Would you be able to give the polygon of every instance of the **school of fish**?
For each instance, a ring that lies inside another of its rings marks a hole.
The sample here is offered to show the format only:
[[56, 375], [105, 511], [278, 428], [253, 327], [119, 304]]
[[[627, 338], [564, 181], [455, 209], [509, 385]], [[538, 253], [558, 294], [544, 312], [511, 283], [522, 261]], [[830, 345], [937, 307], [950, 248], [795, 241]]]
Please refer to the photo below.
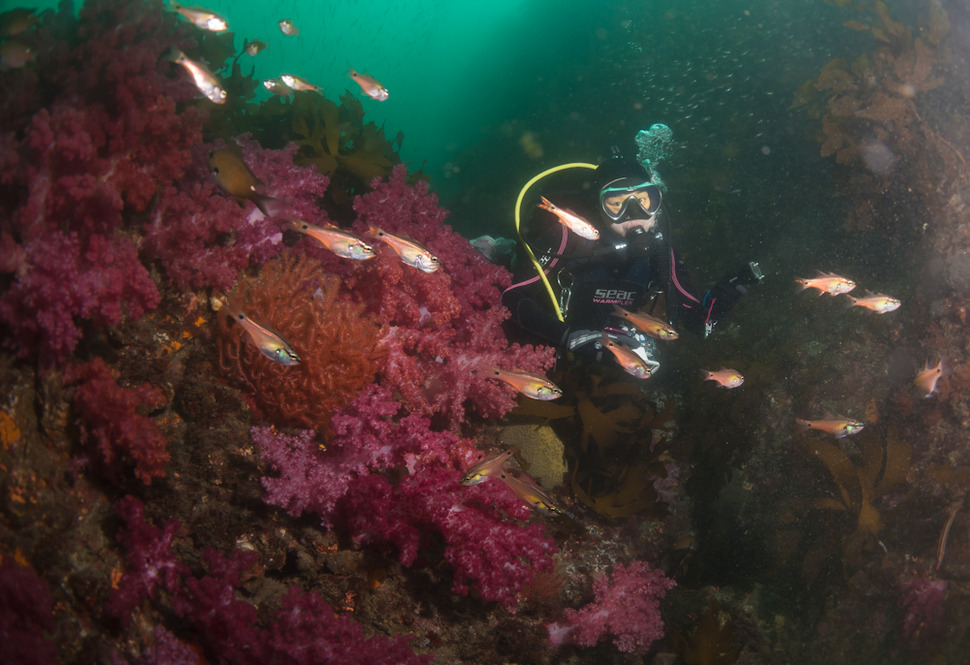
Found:
[[[209, 153], [209, 168], [219, 187], [241, 204], [248, 199], [267, 217], [276, 199], [262, 191], [262, 184], [235, 150], [225, 148]], [[497, 477], [521, 499], [538, 510], [563, 515], [562, 511], [539, 486], [507, 471], [504, 467], [515, 451], [503, 451], [489, 456], [468, 470], [461, 480], [462, 484], [473, 485]], [[294, 219], [285, 221], [284, 228], [306, 236], [341, 258], [363, 262], [378, 256], [373, 246], [353, 233], [331, 224], [320, 226]], [[286, 367], [300, 364], [298, 352], [278, 331], [251, 319], [231, 300], [222, 310], [229, 321], [238, 326], [265, 357]], [[900, 308], [901, 301], [888, 295], [866, 291], [864, 298], [849, 295], [857, 286], [853, 280], [836, 274], [819, 272], [816, 277], [795, 279], [801, 290], [814, 289], [820, 295], [845, 296], [851, 307], [859, 307], [882, 315]], [[562, 396], [562, 390], [543, 376], [518, 370], [484, 365], [475, 370], [485, 378], [499, 380], [527, 398], [551, 401]], [[434, 273], [443, 266], [431, 251], [413, 239], [392, 234], [371, 224], [367, 235], [387, 246], [405, 264], [426, 273]], [[166, 58], [185, 69], [199, 92], [214, 104], [225, 104], [228, 94], [217, 77], [204, 63], [188, 58], [184, 52], [173, 48]], [[666, 322], [644, 313], [626, 310], [615, 305], [612, 314], [645, 334], [666, 342], [678, 339], [678, 332]], [[651, 378], [651, 369], [631, 348], [603, 333], [600, 343], [624, 371], [639, 379]], [[848, 417], [827, 415], [820, 420], [795, 419], [799, 431], [816, 430], [840, 438], [857, 433], [865, 427], [863, 422]], [[588, 220], [541, 197], [538, 207], [553, 214], [568, 230], [588, 240], [598, 240], [600, 233]], [[228, 21], [211, 10], [172, 3], [168, 8], [199, 29], [215, 32], [228, 31]], [[287, 73], [261, 82], [270, 93], [286, 97], [296, 92], [321, 92], [321, 87], [295, 74]], [[933, 367], [928, 361], [913, 382], [925, 399], [939, 394], [938, 382], [946, 373], [943, 358]], [[0, 68], [24, 67], [33, 58], [28, 47], [8, 38], [0, 55]], [[350, 68], [348, 74], [366, 96], [379, 102], [389, 99], [388, 89], [370, 75]], [[723, 367], [719, 371], [701, 370], [702, 379], [733, 390], [745, 384], [741, 372]], [[3, 27], [4, 37], [16, 36], [37, 19], [28, 12], [23, 15], [13, 15]], [[255, 57], [269, 46], [264, 40], [245, 41], [242, 51]], [[290, 18], [278, 21], [279, 30], [288, 37], [298, 37], [301, 32]]]

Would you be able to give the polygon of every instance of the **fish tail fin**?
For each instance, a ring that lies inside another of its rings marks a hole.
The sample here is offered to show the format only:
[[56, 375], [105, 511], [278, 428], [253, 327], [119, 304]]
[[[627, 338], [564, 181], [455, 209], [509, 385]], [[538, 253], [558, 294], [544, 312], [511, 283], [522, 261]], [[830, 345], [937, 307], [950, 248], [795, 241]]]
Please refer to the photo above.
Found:
[[237, 323], [246, 316], [242, 311], [241, 306], [234, 296], [226, 296], [223, 304], [218, 313], [229, 321], [232, 326]]
[[183, 51], [176, 47], [174, 45], [162, 54], [162, 59], [173, 63], [178, 64], [184, 61], [186, 57]]
[[797, 431], [801, 433], [807, 431], [811, 428], [811, 423], [805, 419], [796, 418], [796, 423]]
[[796, 292], [802, 292], [808, 288], [808, 278], [795, 278], [796, 286]]
[[278, 213], [285, 202], [272, 196], [257, 194], [251, 199], [258, 209], [267, 217], [271, 217]]
[[709, 380], [712, 378], [713, 372], [708, 370], [702, 369], [700, 369], [699, 372], [703, 380]]

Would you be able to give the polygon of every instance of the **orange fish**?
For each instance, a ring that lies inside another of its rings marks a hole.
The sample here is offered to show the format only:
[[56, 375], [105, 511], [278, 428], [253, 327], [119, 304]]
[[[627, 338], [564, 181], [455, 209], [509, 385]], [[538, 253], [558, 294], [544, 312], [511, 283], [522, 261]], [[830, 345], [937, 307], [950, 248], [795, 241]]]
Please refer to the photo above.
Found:
[[398, 255], [401, 261], [424, 272], [429, 273], [437, 271], [441, 266], [437, 258], [426, 248], [416, 241], [386, 232], [370, 223], [368, 234], [383, 241]]
[[853, 290], [857, 285], [851, 280], [833, 273], [825, 273], [819, 272], [818, 276], [814, 278], [796, 278], [796, 282], [801, 285], [801, 291], [811, 287], [818, 290], [820, 295], [826, 294], [835, 295], [845, 294]]
[[572, 212], [558, 207], [542, 195], [541, 202], [536, 206], [555, 215], [562, 224], [581, 237], [591, 240], [597, 240], [600, 236], [599, 231], [588, 221]]
[[613, 314], [628, 321], [639, 330], [646, 334], [661, 340], [672, 341], [678, 339], [679, 335], [677, 331], [661, 320], [641, 312], [632, 312], [614, 304], [613, 309]]
[[897, 309], [901, 306], [901, 302], [897, 299], [881, 294], [876, 294], [866, 291], [868, 297], [859, 298], [855, 298], [851, 296], [847, 296], [851, 302], [851, 306], [860, 306], [870, 310], [881, 314], [893, 311]]
[[460, 481], [462, 485], [470, 486], [478, 484], [485, 481], [490, 477], [498, 475], [504, 472], [504, 465], [515, 453], [517, 449], [514, 448], [510, 450], [500, 451], [488, 456], [480, 462], [471, 467], [462, 477]]
[[349, 77], [356, 81], [366, 95], [378, 101], [385, 101], [389, 96], [389, 91], [375, 79], [369, 75], [360, 73], [351, 68], [348, 74]]
[[487, 377], [503, 381], [524, 395], [533, 399], [545, 401], [553, 400], [561, 397], [563, 393], [560, 388], [543, 376], [529, 372], [506, 370], [491, 366], [483, 366], [481, 369]]
[[720, 387], [731, 389], [739, 387], [743, 384], [744, 378], [741, 373], [736, 370], [724, 368], [722, 367], [719, 371], [700, 370], [704, 380], [711, 380], [717, 382]]
[[938, 392], [937, 384], [945, 369], [942, 357], [936, 367], [930, 367], [928, 362], [926, 362], [924, 368], [918, 375], [914, 381], [914, 383], [920, 390], [924, 394], [924, 398], [929, 398]]
[[204, 64], [189, 59], [182, 51], [173, 48], [169, 53], [169, 59], [173, 62], [183, 66], [190, 74], [197, 89], [207, 98], [215, 104], [225, 104], [227, 94], [216, 77]]
[[611, 352], [624, 371], [638, 379], [646, 379], [650, 378], [653, 370], [646, 362], [629, 347], [613, 340], [604, 332], [601, 338], [601, 344]]
[[519, 498], [537, 510], [559, 514], [564, 514], [564, 511], [558, 507], [552, 499], [542, 488], [535, 484], [513, 476], [506, 472], [498, 473], [499, 479], [503, 481]]
[[833, 435], [837, 438], [843, 438], [861, 431], [864, 427], [864, 423], [859, 421], [841, 416], [827, 416], [825, 419], [812, 421], [796, 418], [796, 422], [800, 431], [816, 430], [828, 433]]
[[292, 366], [300, 363], [300, 358], [290, 343], [277, 332], [268, 327], [259, 324], [253, 321], [234, 304], [230, 302], [223, 307], [223, 311], [234, 323], [238, 323], [256, 345], [259, 351], [274, 361], [285, 366]]
[[312, 238], [329, 250], [341, 257], [356, 260], [365, 260], [373, 258], [377, 255], [371, 246], [355, 235], [334, 225], [317, 226], [300, 220], [292, 220], [286, 223], [289, 228]]

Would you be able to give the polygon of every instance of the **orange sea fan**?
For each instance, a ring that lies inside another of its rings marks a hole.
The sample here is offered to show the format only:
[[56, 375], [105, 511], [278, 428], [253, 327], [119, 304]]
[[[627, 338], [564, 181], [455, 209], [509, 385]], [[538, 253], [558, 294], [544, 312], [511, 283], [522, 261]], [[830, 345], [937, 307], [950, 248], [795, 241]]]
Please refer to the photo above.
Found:
[[378, 319], [366, 313], [363, 305], [354, 303], [340, 294], [341, 282], [338, 277], [326, 273], [316, 261], [305, 256], [296, 257], [285, 254], [263, 267], [257, 278], [245, 277], [229, 296], [251, 320], [275, 330], [291, 344], [301, 359], [299, 365], [283, 366], [263, 355], [240, 326], [231, 324], [225, 316], [219, 316], [219, 359], [221, 368], [246, 389], [262, 417], [274, 424], [326, 429], [335, 410], [345, 406], [365, 387], [373, 382], [385, 354], [377, 345], [386, 332]]

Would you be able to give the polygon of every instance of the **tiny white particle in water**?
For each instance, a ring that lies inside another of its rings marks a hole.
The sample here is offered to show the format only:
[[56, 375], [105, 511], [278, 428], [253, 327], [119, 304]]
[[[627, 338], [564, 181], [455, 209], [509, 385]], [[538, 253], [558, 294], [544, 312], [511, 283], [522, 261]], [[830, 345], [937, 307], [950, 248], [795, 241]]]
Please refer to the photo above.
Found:
[[764, 155], [768, 155], [771, 153], [771, 149], [769, 146], [765, 145], [766, 146], [762, 146], [761, 151]]

